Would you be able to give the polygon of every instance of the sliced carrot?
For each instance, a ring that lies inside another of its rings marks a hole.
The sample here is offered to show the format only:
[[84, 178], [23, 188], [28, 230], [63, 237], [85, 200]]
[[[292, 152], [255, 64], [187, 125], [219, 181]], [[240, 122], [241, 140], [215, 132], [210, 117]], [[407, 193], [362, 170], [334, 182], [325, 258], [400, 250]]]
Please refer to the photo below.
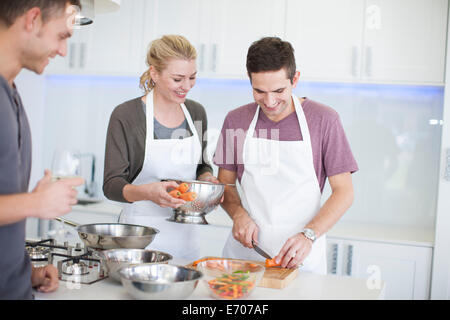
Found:
[[193, 262], [192, 264], [194, 267], [198, 265], [197, 264], [204, 261], [213, 260], [217, 260], [217, 258], [211, 257], [209, 258], [204, 258]]
[[179, 190], [175, 189], [169, 192], [169, 193], [172, 197], [179, 198], [180, 198], [181, 194], [181, 192]]
[[281, 263], [277, 263], [276, 264], [275, 259], [266, 259], [265, 263], [265, 267], [272, 267], [281, 266]]
[[177, 188], [177, 190], [179, 190], [182, 194], [187, 192], [188, 191], [190, 187], [189, 184], [185, 183], [181, 183]]
[[194, 192], [188, 192], [186, 193], [182, 193], [180, 196], [180, 198], [186, 201], [193, 201], [197, 198], [197, 194]]

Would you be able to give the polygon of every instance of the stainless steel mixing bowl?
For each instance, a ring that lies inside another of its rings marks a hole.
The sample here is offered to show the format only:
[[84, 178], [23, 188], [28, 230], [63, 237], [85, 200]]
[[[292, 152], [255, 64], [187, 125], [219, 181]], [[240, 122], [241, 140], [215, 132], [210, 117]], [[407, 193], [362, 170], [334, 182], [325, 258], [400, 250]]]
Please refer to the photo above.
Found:
[[200, 271], [180, 266], [165, 264], [140, 264], [138, 265], [131, 265], [120, 269], [119, 274], [124, 287], [130, 295], [137, 299], [172, 300], [177, 300], [186, 299], [194, 291], [203, 275]]
[[136, 264], [151, 263], [167, 263], [173, 259], [172, 255], [164, 252], [152, 250], [138, 249], [113, 249], [100, 251], [97, 254], [105, 263], [109, 276], [115, 280], [121, 282], [120, 276], [118, 272], [121, 268], [127, 266]]
[[[196, 192], [197, 198], [193, 201], [188, 202], [184, 205], [176, 209], [173, 209], [172, 217], [167, 220], [180, 223], [208, 224], [205, 218], [206, 215], [218, 206], [225, 190], [226, 184], [207, 182], [206, 181], [190, 180], [164, 179], [163, 181], [174, 181], [179, 184], [184, 182], [190, 185], [188, 192]], [[234, 186], [233, 184], [228, 186]]]

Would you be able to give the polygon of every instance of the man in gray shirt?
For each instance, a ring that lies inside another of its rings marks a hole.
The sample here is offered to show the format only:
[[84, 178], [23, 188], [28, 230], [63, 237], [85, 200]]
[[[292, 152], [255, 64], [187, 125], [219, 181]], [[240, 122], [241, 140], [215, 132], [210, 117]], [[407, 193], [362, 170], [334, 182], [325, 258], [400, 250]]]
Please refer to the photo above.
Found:
[[32, 192], [27, 193], [31, 168], [31, 135], [27, 117], [14, 81], [19, 72], [24, 68], [31, 70], [39, 74], [43, 72], [50, 59], [57, 55], [66, 56], [66, 39], [72, 35], [72, 11], [68, 11], [70, 5], [80, 5], [78, 0], [0, 0], [0, 7], [0, 251], [2, 255], [0, 261], [0, 299], [32, 299], [32, 287], [44, 292], [54, 291], [58, 286], [58, 276], [56, 268], [51, 265], [41, 268], [32, 268], [25, 247], [25, 222], [27, 217], [50, 219], [69, 212], [77, 200], [74, 187], [83, 184], [83, 178], [69, 179], [52, 182], [51, 174], [48, 170]]

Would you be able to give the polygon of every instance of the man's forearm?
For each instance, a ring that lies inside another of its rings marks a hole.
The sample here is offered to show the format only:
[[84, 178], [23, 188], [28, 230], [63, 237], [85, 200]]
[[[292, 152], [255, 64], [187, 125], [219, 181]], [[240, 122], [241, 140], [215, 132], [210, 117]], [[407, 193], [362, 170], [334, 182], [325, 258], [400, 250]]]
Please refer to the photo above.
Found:
[[245, 210], [242, 205], [239, 195], [235, 187], [227, 186], [224, 195], [224, 200], [222, 204], [221, 203], [222, 208], [226, 211], [232, 220], [238, 215], [243, 212], [245, 212]]
[[6, 225], [18, 222], [28, 217], [31, 217], [35, 215], [39, 209], [40, 205], [38, 200], [35, 194], [31, 193], [21, 193], [23, 194], [4, 195], [0, 195], [0, 225]]
[[344, 213], [348, 210], [351, 205], [353, 201], [353, 188], [338, 188], [333, 191], [331, 195], [320, 209], [316, 216], [304, 227], [309, 228], [314, 230], [317, 238], [324, 234], [329, 230], [340, 220]]

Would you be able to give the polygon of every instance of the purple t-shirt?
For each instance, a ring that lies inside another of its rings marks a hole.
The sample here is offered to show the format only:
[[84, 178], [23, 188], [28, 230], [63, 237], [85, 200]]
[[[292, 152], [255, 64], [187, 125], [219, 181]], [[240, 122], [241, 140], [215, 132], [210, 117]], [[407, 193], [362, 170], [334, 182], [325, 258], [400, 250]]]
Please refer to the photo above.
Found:
[[[327, 177], [333, 176], [341, 173], [358, 171], [358, 167], [351, 150], [338, 114], [335, 110], [327, 106], [309, 99], [305, 98], [302, 105], [310, 133], [315, 169], [321, 191], [322, 191]], [[246, 133], [257, 109], [257, 103], [250, 103], [229, 112], [225, 118], [221, 133], [213, 159], [214, 163], [221, 168], [236, 172], [240, 183], [244, 171], [243, 156], [243, 146]], [[299, 141], [303, 139], [297, 116], [295, 112], [278, 122], [271, 121], [260, 108], [254, 136], [259, 138], [276, 139], [280, 141]]]

